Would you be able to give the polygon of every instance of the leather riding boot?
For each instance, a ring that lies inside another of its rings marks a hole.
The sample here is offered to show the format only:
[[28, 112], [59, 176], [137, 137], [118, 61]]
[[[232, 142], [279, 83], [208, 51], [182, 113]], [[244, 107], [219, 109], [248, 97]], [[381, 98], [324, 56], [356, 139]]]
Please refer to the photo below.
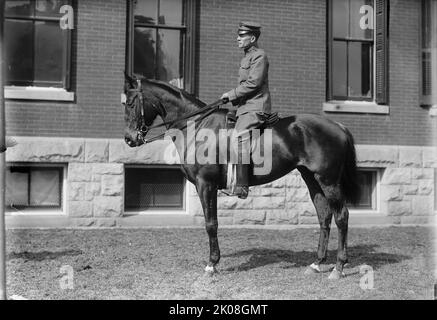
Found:
[[241, 199], [245, 199], [248, 197], [249, 189], [249, 175], [250, 165], [246, 164], [237, 164], [236, 167], [236, 172], [237, 178], [235, 190], [234, 194], [238, 196]]

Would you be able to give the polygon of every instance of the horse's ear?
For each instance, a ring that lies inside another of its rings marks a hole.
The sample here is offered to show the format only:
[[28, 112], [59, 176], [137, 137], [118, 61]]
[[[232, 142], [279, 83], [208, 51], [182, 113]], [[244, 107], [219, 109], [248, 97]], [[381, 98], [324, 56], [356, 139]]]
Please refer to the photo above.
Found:
[[129, 88], [135, 88], [136, 80], [137, 79], [135, 79], [129, 75], [126, 71], [124, 71], [125, 81], [125, 85]]

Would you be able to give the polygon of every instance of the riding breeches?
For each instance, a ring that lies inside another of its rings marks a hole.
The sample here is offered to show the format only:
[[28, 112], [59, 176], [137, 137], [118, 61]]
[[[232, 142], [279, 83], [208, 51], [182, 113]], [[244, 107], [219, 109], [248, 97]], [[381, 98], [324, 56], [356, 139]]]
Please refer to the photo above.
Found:
[[243, 114], [238, 117], [236, 123], [234, 131], [231, 137], [232, 141], [231, 146], [235, 147], [238, 146], [238, 150], [234, 150], [235, 155], [239, 155], [238, 159], [238, 163], [243, 164], [250, 164], [251, 140], [251, 131], [261, 126], [263, 122], [260, 120], [255, 112], [249, 112]]

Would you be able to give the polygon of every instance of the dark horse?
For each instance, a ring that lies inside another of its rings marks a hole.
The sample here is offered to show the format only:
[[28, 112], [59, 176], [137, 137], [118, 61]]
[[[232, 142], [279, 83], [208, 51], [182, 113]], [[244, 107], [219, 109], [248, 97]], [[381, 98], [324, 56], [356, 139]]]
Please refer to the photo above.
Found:
[[[309, 190], [311, 198], [316, 209], [320, 226], [317, 260], [307, 269], [306, 273], [321, 271], [319, 265], [326, 260], [331, 221], [333, 214], [338, 228], [338, 249], [336, 266], [329, 277], [334, 280], [344, 276], [343, 268], [347, 261], [348, 210], [345, 201], [356, 202], [359, 195], [359, 187], [357, 183], [356, 153], [352, 135], [344, 126], [319, 115], [301, 114], [280, 119], [272, 128], [272, 168], [269, 174], [261, 175], [251, 175], [250, 182], [251, 186], [264, 184], [276, 180], [295, 169], [299, 171]], [[196, 130], [207, 128], [218, 134], [219, 130], [226, 128], [226, 111], [218, 109], [205, 117], [200, 114], [186, 120], [186, 115], [194, 113], [206, 105], [182, 90], [161, 81], [143, 79], [138, 81], [126, 75], [124, 92], [126, 96], [125, 111], [125, 141], [131, 147], [137, 147], [145, 143], [144, 137], [156, 117], [160, 116], [166, 124], [167, 129], [178, 128], [187, 136], [187, 121], [199, 120], [196, 124]], [[218, 226], [217, 211], [217, 191], [223, 188], [223, 175], [227, 166], [223, 164], [199, 164], [196, 159], [195, 164], [187, 164], [182, 160], [182, 169], [187, 179], [195, 185], [202, 204], [210, 247], [210, 256], [206, 271], [213, 272], [220, 259], [220, 253], [217, 235]], [[179, 119], [183, 121], [174, 122]]]

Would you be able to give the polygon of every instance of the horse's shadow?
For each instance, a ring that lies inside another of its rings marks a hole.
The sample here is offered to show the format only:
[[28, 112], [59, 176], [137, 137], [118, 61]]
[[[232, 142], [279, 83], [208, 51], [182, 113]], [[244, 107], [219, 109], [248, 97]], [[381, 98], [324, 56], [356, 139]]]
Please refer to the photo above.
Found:
[[40, 262], [46, 260], [54, 260], [60, 257], [69, 256], [77, 256], [83, 253], [81, 250], [77, 250], [71, 249], [72, 250], [56, 251], [50, 251], [30, 252], [26, 251], [20, 252], [12, 252], [7, 255], [7, 260], [22, 259], [29, 261], [36, 261]]
[[[230, 267], [224, 270], [230, 272], [245, 271], [277, 263], [285, 263], [284, 269], [304, 267], [308, 266], [316, 260], [316, 253], [313, 251], [298, 251], [263, 248], [253, 248], [222, 256], [229, 258], [237, 258], [249, 256], [248, 260], [237, 266]], [[349, 262], [347, 268], [354, 268], [365, 264], [370, 266], [375, 270], [385, 265], [397, 263], [407, 259], [411, 259], [411, 256], [376, 251], [377, 245], [360, 245], [348, 247], [348, 258]], [[329, 250], [328, 255], [327, 264], [335, 264], [337, 250]]]

